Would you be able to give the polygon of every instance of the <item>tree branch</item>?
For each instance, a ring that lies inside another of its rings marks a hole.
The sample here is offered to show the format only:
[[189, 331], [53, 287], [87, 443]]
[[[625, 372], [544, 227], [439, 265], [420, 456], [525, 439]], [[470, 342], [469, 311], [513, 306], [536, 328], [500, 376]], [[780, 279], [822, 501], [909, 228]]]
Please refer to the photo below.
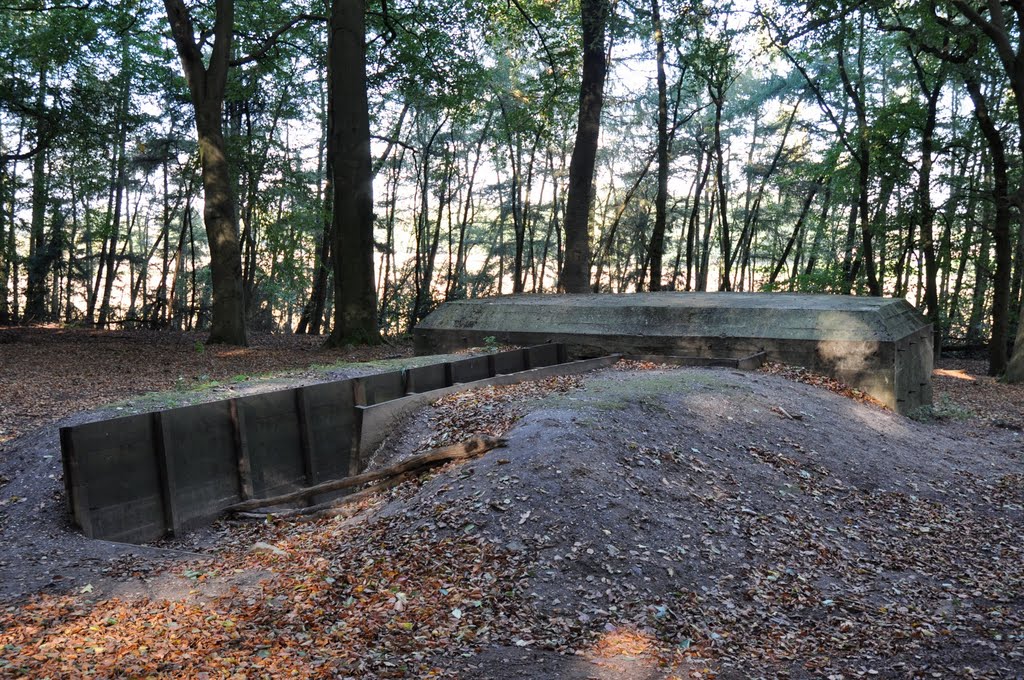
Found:
[[544, 36], [539, 27], [522, 5], [520, 0], [509, 0], [510, 4], [514, 5], [523, 18], [532, 28], [536, 34], [548, 58], [549, 65], [553, 74], [558, 74], [557, 62]]
[[42, 142], [38, 142], [35, 146], [28, 151], [20, 153], [0, 154], [0, 163], [6, 163], [12, 161], [26, 160], [33, 157], [44, 148], [45, 144]]
[[300, 24], [319, 22], [327, 23], [328, 17], [324, 15], [310, 14], [300, 14], [290, 20], [276, 29], [264, 39], [260, 46], [246, 56], [234, 59], [229, 62], [229, 66], [234, 67], [240, 66], [260, 60], [268, 54], [270, 50], [277, 46], [282, 36]]
[[193, 92], [197, 94], [203, 91], [206, 76], [206, 72], [203, 66], [202, 54], [195, 40], [194, 28], [191, 17], [187, 8], [182, 0], [164, 0], [165, 7], [171, 28], [172, 37], [176, 45], [186, 78]]
[[207, 76], [209, 81], [208, 88], [215, 92], [224, 92], [232, 47], [234, 24], [233, 18], [234, 10], [234, 0], [219, 0], [215, 3], [216, 9], [216, 15], [214, 27], [214, 40], [212, 52], [207, 70]]
[[997, 25], [985, 19], [979, 12], [962, 0], [952, 0], [953, 6], [978, 29], [991, 39], [1005, 66], [1009, 69], [1012, 65], [1016, 56], [1005, 32], [1000, 30]]
[[505, 446], [505, 439], [480, 435], [460, 443], [434, 449], [422, 454], [416, 455], [390, 467], [340, 479], [329, 481], [310, 487], [268, 498], [245, 500], [225, 509], [231, 512], [251, 511], [255, 509], [278, 506], [321, 494], [385, 480], [407, 473], [425, 470], [453, 461], [470, 459], [479, 456], [494, 448]]

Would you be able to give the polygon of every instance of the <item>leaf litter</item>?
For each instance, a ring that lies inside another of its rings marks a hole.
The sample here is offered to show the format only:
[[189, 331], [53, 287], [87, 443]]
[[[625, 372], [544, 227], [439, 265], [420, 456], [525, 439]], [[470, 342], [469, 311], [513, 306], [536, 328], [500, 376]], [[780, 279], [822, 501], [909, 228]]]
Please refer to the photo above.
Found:
[[[187, 676], [299, 675], [306, 677], [599, 677], [622, 670], [626, 677], [1018, 677], [1024, 667], [1024, 561], [1020, 539], [1024, 499], [1020, 436], [1003, 428], [966, 443], [955, 423], [921, 423], [773, 375], [641, 366], [603, 371], [564, 385], [469, 393], [435, 405], [426, 443], [473, 432], [508, 435], [509, 448], [395, 488], [327, 522], [230, 527], [221, 553], [162, 576], [126, 563], [127, 579], [188, 581], [188, 594], [174, 598], [120, 599], [84, 593], [41, 597], [6, 608], [0, 628], [3, 673]], [[679, 381], [673, 390], [648, 390], [646, 379]], [[626, 396], [617, 404], [607, 398], [617, 390]]]

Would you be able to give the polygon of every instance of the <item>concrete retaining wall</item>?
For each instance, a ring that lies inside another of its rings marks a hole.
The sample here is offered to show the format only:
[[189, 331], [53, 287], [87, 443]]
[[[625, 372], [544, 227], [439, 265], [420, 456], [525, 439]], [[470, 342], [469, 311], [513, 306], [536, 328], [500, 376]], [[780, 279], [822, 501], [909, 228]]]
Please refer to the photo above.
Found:
[[560, 374], [578, 373], [614, 362], [614, 357], [595, 361], [566, 363], [565, 347], [544, 345], [367, 376], [62, 428], [60, 432], [66, 493], [73, 518], [88, 537], [134, 543], [148, 542], [207, 524], [239, 500], [273, 495], [360, 472], [360, 464], [393, 429], [396, 418], [447, 393], [494, 383], [505, 384]]

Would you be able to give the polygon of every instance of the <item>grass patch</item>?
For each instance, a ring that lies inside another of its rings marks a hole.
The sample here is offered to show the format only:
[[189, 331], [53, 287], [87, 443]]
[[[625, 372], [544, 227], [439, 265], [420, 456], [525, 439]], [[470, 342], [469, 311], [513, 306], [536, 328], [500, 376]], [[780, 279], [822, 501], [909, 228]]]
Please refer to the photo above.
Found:
[[975, 414], [969, 409], [954, 402], [943, 394], [937, 403], [919, 407], [906, 414], [913, 420], [924, 423], [945, 420], [966, 420], [972, 418]]
[[588, 381], [583, 391], [566, 394], [553, 394], [544, 399], [544, 406], [554, 408], [583, 408], [607, 411], [623, 410], [632, 405], [640, 405], [661, 411], [669, 411], [664, 398], [672, 394], [699, 389], [722, 389], [735, 387], [709, 371], [668, 370], [644, 372], [632, 374], [614, 374], [604, 377], [597, 377]]

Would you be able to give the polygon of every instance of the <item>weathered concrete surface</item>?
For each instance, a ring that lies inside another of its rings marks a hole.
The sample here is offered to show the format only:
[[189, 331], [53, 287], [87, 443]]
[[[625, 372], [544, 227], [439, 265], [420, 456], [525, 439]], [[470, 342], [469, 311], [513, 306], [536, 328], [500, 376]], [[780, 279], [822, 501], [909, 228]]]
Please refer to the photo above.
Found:
[[709, 357], [741, 357], [764, 351], [769, 360], [799, 365], [831, 375], [864, 391], [901, 413], [931, 403], [932, 340], [930, 323], [905, 300], [845, 296], [755, 293], [686, 293], [664, 292], [621, 295], [517, 296], [450, 302], [433, 312], [414, 330], [417, 353], [431, 353], [482, 345], [490, 335], [501, 343], [532, 344], [551, 342], [565, 343], [571, 356], [585, 357], [617, 352], [628, 354], [679, 354]]

